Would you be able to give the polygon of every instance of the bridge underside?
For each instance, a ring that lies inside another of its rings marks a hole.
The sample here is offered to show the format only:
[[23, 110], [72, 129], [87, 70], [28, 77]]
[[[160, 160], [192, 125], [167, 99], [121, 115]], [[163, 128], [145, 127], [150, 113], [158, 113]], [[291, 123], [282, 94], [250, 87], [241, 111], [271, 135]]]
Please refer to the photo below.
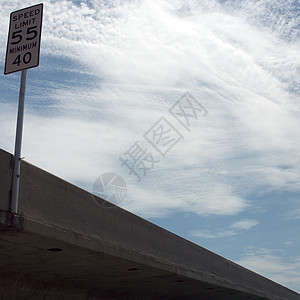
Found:
[[21, 231], [12, 230], [8, 227], [1, 225], [0, 244], [1, 259], [0, 264], [1, 276], [0, 295], [9, 299], [25, 298], [48, 299], [63, 299], [67, 298], [74, 299], [160, 299], [168, 298], [191, 299], [216, 299], [263, 299], [257, 296], [212, 284], [207, 283], [171, 272], [166, 271], [130, 260], [81, 247], [37, 234]]

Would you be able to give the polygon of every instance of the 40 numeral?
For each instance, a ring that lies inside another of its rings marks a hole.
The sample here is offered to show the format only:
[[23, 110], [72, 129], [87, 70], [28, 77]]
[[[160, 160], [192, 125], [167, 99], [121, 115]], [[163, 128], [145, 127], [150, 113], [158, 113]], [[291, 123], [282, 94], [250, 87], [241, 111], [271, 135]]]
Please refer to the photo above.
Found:
[[19, 54], [15, 59], [12, 64], [15, 65], [13, 64], [17, 64], [18, 67], [23, 60], [24, 65], [25, 64], [28, 64], [31, 60], [32, 55], [30, 54], [32, 53], [28, 52], [24, 54], [22, 58], [22, 61], [21, 59], [21, 55]]

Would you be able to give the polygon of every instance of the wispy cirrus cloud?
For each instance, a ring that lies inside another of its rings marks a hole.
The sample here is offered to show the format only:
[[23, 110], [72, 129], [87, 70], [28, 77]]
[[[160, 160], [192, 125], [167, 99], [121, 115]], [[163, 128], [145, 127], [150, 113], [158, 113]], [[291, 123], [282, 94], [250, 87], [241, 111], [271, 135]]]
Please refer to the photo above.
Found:
[[[120, 154], [124, 152], [150, 128], [161, 115], [168, 115], [168, 109], [187, 89], [208, 109], [209, 115], [194, 127], [190, 135], [183, 131], [184, 139], [152, 172], [154, 176], [148, 175], [140, 187], [150, 194], [154, 184], [159, 190], [158, 195], [172, 194], [173, 202], [166, 201], [168, 209], [163, 210], [166, 214], [173, 209], [191, 211], [200, 215], [219, 214], [236, 214], [251, 206], [247, 196], [260, 188], [278, 190], [299, 191], [300, 164], [298, 135], [299, 121], [299, 107], [296, 102], [299, 60], [293, 4], [280, 2], [270, 7], [271, 1], [263, 1], [255, 5], [251, 3], [205, 1], [200, 3], [192, 1], [123, 1], [75, 3], [66, 1], [45, 1], [42, 47], [42, 57], [57, 57], [64, 66], [52, 66], [55, 76], [61, 74], [63, 82], [54, 84], [46, 89], [36, 89], [31, 96], [48, 100], [42, 118], [36, 102], [30, 101], [26, 104], [31, 114], [26, 116], [24, 147], [27, 159], [67, 179], [87, 188], [92, 176], [100, 170], [111, 167], [118, 172], [124, 172], [118, 163]], [[142, 212], [146, 205], [148, 213], [161, 215], [161, 207], [149, 197], [142, 200], [128, 198], [137, 212]], [[10, 11], [34, 3], [17, 1], [1, 1], [1, 21], [3, 26]], [[83, 77], [70, 81], [63, 79], [71, 61], [75, 61]], [[1, 142], [4, 148], [12, 149], [14, 132], [13, 126], [7, 126]], [[284, 8], [288, 21], [282, 16], [280, 28], [275, 24], [279, 14], [269, 15], [267, 22], [263, 23], [263, 17], [269, 11], [277, 11], [278, 6]], [[16, 116], [5, 112], [14, 110], [5, 106], [1, 117], [12, 125]], [[92, 75], [93, 86], [85, 89], [76, 82]], [[68, 168], [56, 159], [70, 152]], [[65, 143], [56, 142], [63, 139], [60, 128], [67, 128], [69, 133]], [[71, 161], [76, 158], [80, 165], [80, 171], [76, 176]], [[6, 36], [2, 31], [1, 36], [3, 54]], [[288, 30], [289, 39], [281, 39]], [[35, 142], [35, 136], [47, 137]], [[181, 204], [180, 196], [185, 198], [185, 204]], [[173, 196], [172, 190], [176, 190], [177, 194]], [[280, 168], [286, 164], [290, 168]]]
[[201, 238], [210, 239], [226, 237], [237, 235], [238, 234], [234, 231], [230, 230], [225, 230], [214, 232], [214, 233], [208, 230], [194, 230], [196, 231], [191, 231], [190, 234], [191, 236]]
[[297, 290], [299, 289], [300, 279], [300, 257], [295, 257], [288, 259], [283, 257], [283, 253], [269, 249], [261, 248], [249, 247], [249, 251], [239, 260], [235, 262], [273, 280], [281, 283], [292, 289]]
[[260, 223], [256, 220], [252, 219], [245, 219], [232, 224], [230, 227], [237, 230], [248, 230], [255, 226], [259, 224]]
[[253, 227], [258, 225], [259, 223], [257, 220], [253, 219], [246, 219], [234, 223], [229, 226], [229, 229], [225, 230], [226, 229], [218, 230], [219, 229], [213, 230], [202, 229], [200, 230], [194, 230], [189, 232], [190, 236], [198, 238], [211, 239], [226, 237], [234, 236], [239, 234], [245, 231], [249, 230]]

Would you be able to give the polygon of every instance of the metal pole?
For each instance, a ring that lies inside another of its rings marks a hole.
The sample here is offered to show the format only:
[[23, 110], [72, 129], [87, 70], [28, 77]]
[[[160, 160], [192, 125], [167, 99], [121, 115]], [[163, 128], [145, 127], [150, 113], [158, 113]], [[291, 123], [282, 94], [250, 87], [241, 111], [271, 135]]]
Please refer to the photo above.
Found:
[[25, 100], [25, 96], [27, 76], [27, 70], [22, 70], [21, 76], [20, 87], [19, 97], [18, 116], [17, 121], [16, 138], [15, 142], [14, 163], [13, 173], [12, 186], [12, 190], [11, 203], [10, 212], [16, 214], [18, 210], [18, 203], [19, 187], [20, 177], [21, 155], [22, 136], [23, 128], [24, 106]]

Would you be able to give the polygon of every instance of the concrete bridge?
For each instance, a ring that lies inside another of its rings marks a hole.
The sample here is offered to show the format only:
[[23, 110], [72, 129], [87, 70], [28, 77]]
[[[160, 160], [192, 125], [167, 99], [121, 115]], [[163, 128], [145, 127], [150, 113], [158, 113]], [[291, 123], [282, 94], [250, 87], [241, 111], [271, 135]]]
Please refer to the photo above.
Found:
[[10, 214], [10, 196], [13, 156], [0, 149], [0, 299], [216, 299], [220, 300], [233, 299], [284, 299], [293, 300], [300, 299], [300, 295], [282, 286], [159, 227], [119, 207], [107, 208], [98, 205], [91, 194], [26, 162], [22, 161], [19, 204], [18, 215]]

